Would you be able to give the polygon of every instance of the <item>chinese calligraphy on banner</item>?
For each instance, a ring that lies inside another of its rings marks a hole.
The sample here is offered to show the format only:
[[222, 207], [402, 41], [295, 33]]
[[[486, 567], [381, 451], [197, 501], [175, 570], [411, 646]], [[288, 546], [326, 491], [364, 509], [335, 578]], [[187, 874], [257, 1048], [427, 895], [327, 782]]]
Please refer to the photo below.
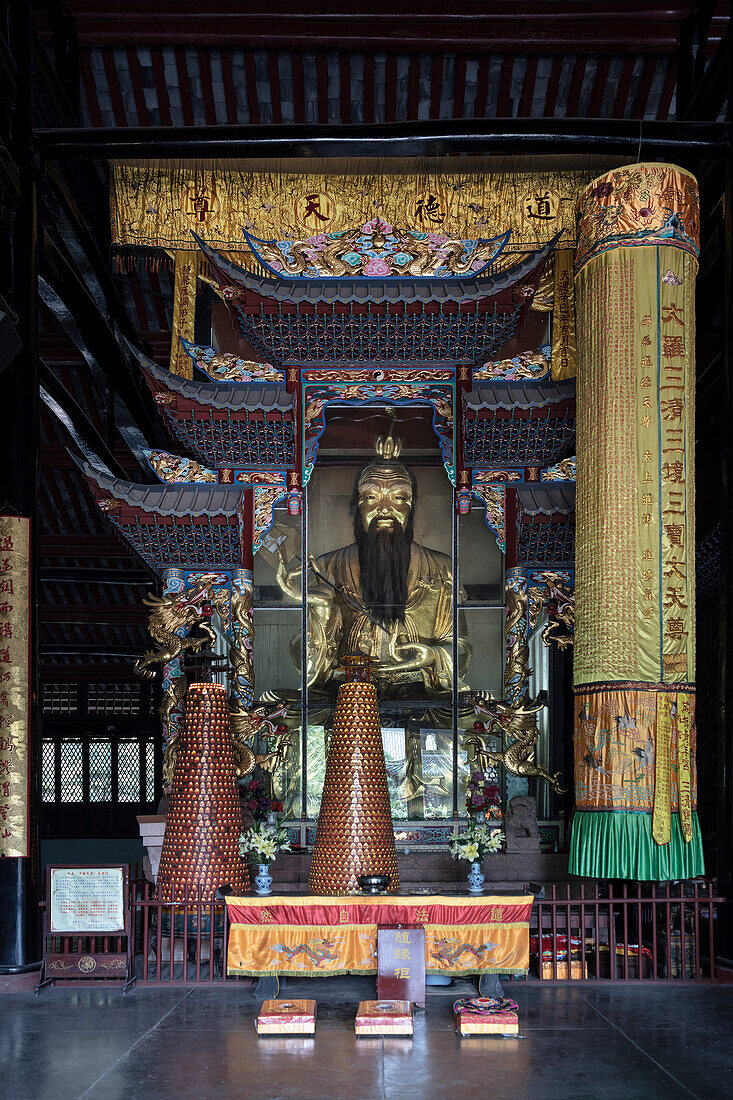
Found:
[[[536, 248], [563, 230], [563, 247], [572, 248], [576, 238], [575, 217], [576, 200], [591, 176], [588, 172], [498, 173], [477, 172], [447, 173], [430, 170], [392, 173], [246, 172], [218, 169], [115, 164], [111, 188], [111, 219], [113, 244], [124, 247], [158, 247], [196, 251], [191, 229], [219, 249], [245, 253], [242, 228], [263, 239], [297, 239], [315, 234], [340, 232], [378, 217], [399, 228], [438, 232], [465, 239], [490, 238], [511, 229], [510, 249], [525, 246]], [[247, 263], [240, 254], [236, 262]]]
[[639, 164], [607, 173], [589, 185], [580, 203], [576, 285], [579, 330], [576, 529], [575, 740], [576, 813], [570, 843], [570, 873], [599, 877], [648, 879], [687, 878], [703, 872], [704, 863], [695, 800], [694, 351], [695, 343], [694, 287], [698, 264], [699, 210], [696, 182], [688, 173], [667, 164]]
[[198, 252], [176, 251], [175, 263], [174, 302], [171, 339], [171, 352], [169, 368], [172, 373], [185, 378], [193, 378], [193, 363], [187, 351], [181, 343], [181, 337], [191, 343], [195, 338], [195, 310], [198, 262]]
[[30, 518], [0, 515], [0, 857], [25, 857], [29, 855], [28, 807], [30, 694]]

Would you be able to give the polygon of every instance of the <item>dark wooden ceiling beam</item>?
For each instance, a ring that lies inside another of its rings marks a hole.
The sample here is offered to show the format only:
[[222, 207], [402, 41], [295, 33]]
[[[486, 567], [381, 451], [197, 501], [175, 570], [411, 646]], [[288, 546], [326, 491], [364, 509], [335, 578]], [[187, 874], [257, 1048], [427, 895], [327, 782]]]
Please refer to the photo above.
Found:
[[145, 586], [149, 588], [153, 586], [155, 582], [154, 574], [145, 570], [125, 567], [114, 569], [105, 568], [64, 566], [43, 566], [41, 580], [43, 584], [74, 584], [137, 587]]
[[[60, 644], [43, 642], [40, 647], [42, 660], [51, 656], [70, 657], [108, 658], [120, 659], [127, 658], [137, 659], [141, 656], [140, 648], [134, 645], [123, 645], [90, 643]], [[130, 679], [134, 679], [131, 668], [130, 670]], [[71, 675], [70, 671], [66, 675]], [[72, 666], [68, 666], [70, 670]]]
[[454, 153], [515, 153], [568, 153], [593, 146], [595, 153], [637, 152], [641, 139], [642, 151], [648, 157], [684, 155], [703, 157], [730, 155], [732, 130], [728, 123], [655, 121], [616, 119], [537, 119], [499, 118], [478, 121], [459, 119], [371, 125], [327, 126], [315, 125], [115, 128], [91, 129], [36, 129], [33, 136], [37, 151], [50, 159], [82, 158], [107, 159], [178, 157], [383, 156], [388, 143], [392, 156], [444, 155]]
[[48, 535], [42, 534], [40, 541], [40, 553], [42, 558], [117, 558], [128, 559], [133, 557], [133, 551], [125, 542], [112, 535], [92, 535], [80, 534]]
[[[576, 52], [584, 48], [593, 53], [639, 52], [641, 42], [646, 52], [670, 52], [676, 48], [678, 27], [690, 14], [690, 3], [666, 4], [661, 0], [649, 0], [641, 7], [632, 0], [535, 0], [530, 10], [518, 11], [515, 0], [500, 0], [489, 5], [468, 0], [449, 10], [441, 0], [424, 0], [420, 6], [383, 0], [351, 9], [342, 3], [311, 4], [285, 3], [255, 9], [236, 0], [220, 0], [213, 6], [193, 0], [122, 0], [106, 10], [97, 0], [66, 0], [75, 23], [80, 46], [170, 45], [231, 46], [233, 38], [246, 41], [249, 48], [403, 50], [407, 49], [541, 52]], [[724, 32], [727, 8], [724, 4], [708, 28], [712, 39]], [[46, 33], [47, 22], [40, 11], [37, 25]]]
[[150, 610], [143, 605], [132, 605], [105, 603], [59, 604], [41, 603], [39, 611], [41, 624], [62, 624], [66, 623], [83, 624], [107, 624], [116, 626], [135, 625], [146, 625]]

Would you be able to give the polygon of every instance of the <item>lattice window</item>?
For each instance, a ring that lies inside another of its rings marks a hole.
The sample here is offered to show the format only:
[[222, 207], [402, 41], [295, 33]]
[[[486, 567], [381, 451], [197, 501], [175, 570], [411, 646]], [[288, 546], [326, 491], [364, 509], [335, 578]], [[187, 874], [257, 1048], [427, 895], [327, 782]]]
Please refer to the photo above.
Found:
[[60, 745], [60, 802], [84, 802], [83, 779], [83, 747], [81, 739], [63, 739]]
[[140, 762], [141, 746], [139, 741], [119, 741], [118, 746], [118, 767], [117, 771], [118, 785], [118, 802], [140, 802]]
[[119, 683], [90, 683], [88, 693], [88, 715], [122, 716], [138, 716], [141, 712], [141, 685], [136, 683], [123, 684]]
[[55, 747], [53, 740], [44, 739], [42, 742], [41, 762], [42, 774], [42, 802], [52, 803], [56, 801]]
[[155, 762], [154, 745], [152, 741], [148, 741], [145, 745], [145, 801], [152, 803], [155, 799]]
[[511, 312], [479, 311], [478, 305], [456, 312], [431, 309], [424, 303], [421, 310], [401, 313], [347, 313], [320, 308], [316, 314], [269, 312], [263, 307], [259, 315], [240, 312], [241, 325], [251, 344], [274, 362], [326, 363], [387, 361], [424, 362], [484, 361], [497, 353], [515, 333], [521, 312], [519, 304]]
[[47, 682], [43, 684], [43, 714], [48, 715], [65, 716], [78, 714], [78, 685], [73, 683]]
[[112, 745], [110, 740], [97, 740], [89, 743], [89, 802], [112, 802]]
[[561, 416], [554, 415], [550, 406], [544, 418], [538, 415], [531, 418], [467, 417], [465, 427], [464, 451], [467, 464], [480, 466], [501, 463], [532, 464], [544, 465], [554, 462], [572, 452], [575, 445], [576, 418], [574, 412], [567, 408]]

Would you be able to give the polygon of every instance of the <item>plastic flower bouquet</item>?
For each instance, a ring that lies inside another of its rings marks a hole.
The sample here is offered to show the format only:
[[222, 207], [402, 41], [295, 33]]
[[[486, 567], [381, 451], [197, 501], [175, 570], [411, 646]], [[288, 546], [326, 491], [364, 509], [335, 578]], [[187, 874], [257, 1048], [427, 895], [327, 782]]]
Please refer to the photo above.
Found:
[[242, 857], [251, 856], [257, 864], [268, 864], [274, 861], [280, 852], [291, 850], [287, 831], [278, 819], [273, 826], [262, 821], [258, 822], [251, 828], [241, 835], [239, 841], [239, 850]]
[[488, 817], [500, 819], [502, 815], [500, 803], [500, 792], [498, 786], [490, 781], [485, 775], [483, 771], [478, 770], [471, 773], [466, 790], [466, 807], [469, 815], [484, 814]]
[[244, 807], [255, 822], [262, 822], [267, 820], [269, 815], [273, 813], [277, 814], [283, 811], [282, 803], [273, 799], [268, 795], [262, 782], [256, 779], [251, 779], [246, 784], [244, 791], [245, 798]]
[[450, 842], [449, 846], [453, 858], [470, 862], [481, 862], [486, 854], [494, 854], [501, 850], [504, 839], [504, 834], [500, 829], [471, 825], [466, 831], [455, 836]]

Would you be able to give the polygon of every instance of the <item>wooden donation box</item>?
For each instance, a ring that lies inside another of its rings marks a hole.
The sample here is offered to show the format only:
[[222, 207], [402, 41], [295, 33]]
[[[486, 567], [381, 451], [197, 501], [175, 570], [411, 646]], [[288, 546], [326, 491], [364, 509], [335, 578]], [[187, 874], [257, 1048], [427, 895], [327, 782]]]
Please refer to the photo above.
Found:
[[124, 981], [126, 987], [132, 980], [132, 941], [129, 899], [129, 864], [101, 865], [47, 866], [46, 871], [46, 897], [44, 913], [43, 961], [37, 989], [54, 981], [86, 979]]
[[259, 1035], [273, 1035], [292, 1034], [313, 1035], [316, 1029], [316, 1001], [311, 999], [286, 1000], [282, 999], [264, 1000], [254, 1025]]
[[359, 1003], [355, 1024], [355, 1035], [360, 1036], [391, 1035], [413, 1036], [413, 1023], [412, 1006], [409, 1001], [401, 1000], [380, 1000], [374, 1001], [363, 1001]]
[[425, 927], [391, 925], [377, 928], [377, 995], [380, 1001], [392, 999], [412, 1002], [424, 1007], [425, 1001]]
[[519, 1034], [518, 1006], [516, 1002], [507, 998], [483, 997], [469, 997], [456, 1000], [453, 1006], [456, 1033], [462, 1036], [477, 1035], [506, 1035], [510, 1036]]

